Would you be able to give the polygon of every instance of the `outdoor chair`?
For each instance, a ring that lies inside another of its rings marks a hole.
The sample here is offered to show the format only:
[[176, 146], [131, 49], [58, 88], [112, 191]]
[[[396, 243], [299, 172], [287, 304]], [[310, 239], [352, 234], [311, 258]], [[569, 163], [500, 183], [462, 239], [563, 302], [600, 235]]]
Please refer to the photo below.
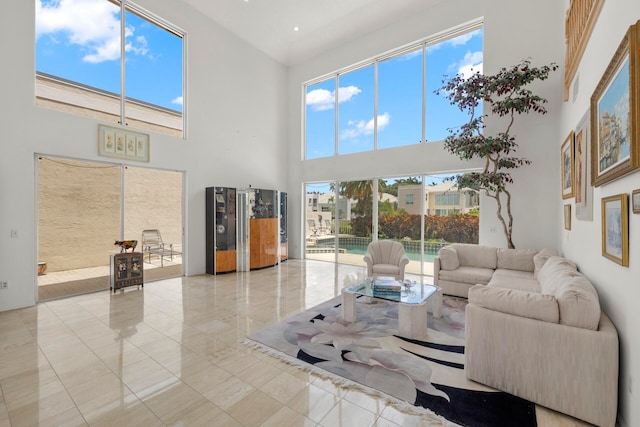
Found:
[[404, 247], [401, 243], [389, 240], [372, 241], [368, 246], [367, 253], [364, 257], [364, 260], [367, 265], [367, 277], [374, 277], [380, 276], [385, 277], [392, 277], [400, 281], [404, 280], [404, 273], [406, 265], [410, 262], [405, 253]]
[[325, 230], [327, 234], [332, 234], [333, 229], [332, 228], [331, 224], [331, 220], [325, 219], [324, 222], [325, 226]]
[[151, 255], [154, 254], [159, 256], [161, 264], [163, 268], [164, 257], [169, 256], [171, 261], [173, 260], [173, 256], [180, 253], [173, 249], [173, 244], [163, 242], [159, 229], [148, 229], [142, 231], [142, 241], [143, 255], [148, 252], [149, 258], [149, 264], [151, 261]]
[[316, 224], [315, 220], [311, 219], [307, 219], [308, 226], [311, 232], [312, 232], [312, 236], [314, 236], [318, 235], [319, 228]]

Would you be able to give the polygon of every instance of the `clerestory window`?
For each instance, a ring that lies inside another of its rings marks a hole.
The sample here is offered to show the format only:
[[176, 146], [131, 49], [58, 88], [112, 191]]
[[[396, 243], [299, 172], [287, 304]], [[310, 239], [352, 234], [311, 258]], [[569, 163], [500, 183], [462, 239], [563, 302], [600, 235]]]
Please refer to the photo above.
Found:
[[438, 96], [433, 92], [442, 86], [443, 77], [459, 74], [468, 75], [482, 71], [483, 59], [483, 28], [477, 23], [427, 40], [317, 79], [304, 85], [305, 106], [304, 113], [304, 160], [312, 159], [442, 140], [448, 135], [448, 129], [457, 127], [468, 121], [466, 114], [450, 104], [444, 96]]
[[36, 0], [36, 104], [101, 120], [185, 138], [184, 118], [184, 53], [185, 33], [177, 28], [127, 0]]

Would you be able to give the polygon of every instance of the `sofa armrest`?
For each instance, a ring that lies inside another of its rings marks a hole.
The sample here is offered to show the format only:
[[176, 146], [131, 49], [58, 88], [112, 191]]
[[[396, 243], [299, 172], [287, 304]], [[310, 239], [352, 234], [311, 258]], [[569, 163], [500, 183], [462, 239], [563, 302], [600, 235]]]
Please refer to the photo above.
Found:
[[441, 268], [440, 264], [440, 260], [439, 256], [434, 257], [433, 266], [433, 282], [434, 286], [438, 286], [439, 278], [439, 272]]
[[602, 311], [598, 331], [539, 321], [490, 310], [469, 303], [466, 308], [465, 333], [465, 371], [467, 378], [537, 403], [541, 405], [600, 426], [614, 427], [617, 415], [619, 346], [617, 331], [606, 315]]
[[553, 323], [559, 323], [559, 311], [557, 302], [554, 297], [538, 293], [504, 288], [479, 285], [475, 285], [469, 289], [469, 304], [473, 304], [487, 309], [518, 316]]
[[373, 275], [373, 260], [370, 254], [367, 252], [364, 257], [363, 260], [365, 261], [367, 268], [367, 277], [372, 277]]

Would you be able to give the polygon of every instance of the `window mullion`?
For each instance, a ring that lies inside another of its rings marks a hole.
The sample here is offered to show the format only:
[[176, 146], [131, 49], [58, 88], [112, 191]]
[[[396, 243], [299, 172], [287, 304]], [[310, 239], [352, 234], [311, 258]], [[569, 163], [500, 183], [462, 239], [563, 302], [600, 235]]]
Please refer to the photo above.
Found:
[[338, 74], [335, 78], [335, 88], [334, 92], [335, 94], [334, 99], [335, 105], [334, 109], [335, 113], [334, 121], [335, 125], [334, 130], [334, 156], [337, 156], [339, 153], [339, 78], [340, 78]]
[[378, 68], [379, 62], [375, 60], [374, 65], [374, 105], [373, 112], [374, 118], [373, 116], [374, 132], [373, 139], [374, 145], [373, 147], [374, 151], [377, 150], [378, 130]]
[[426, 59], [427, 55], [426, 48], [426, 44], [422, 44], [422, 56], [423, 60], [422, 67], [422, 131], [421, 142], [424, 143], [426, 142]]
[[125, 118], [125, 4], [123, 0], [120, 4], [120, 122], [122, 125], [126, 125]]

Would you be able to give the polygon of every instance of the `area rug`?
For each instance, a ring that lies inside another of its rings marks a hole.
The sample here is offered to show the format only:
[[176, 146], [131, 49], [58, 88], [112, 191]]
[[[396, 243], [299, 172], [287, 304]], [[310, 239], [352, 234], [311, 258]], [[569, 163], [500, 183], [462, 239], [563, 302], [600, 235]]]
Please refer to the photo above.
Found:
[[464, 426], [537, 426], [535, 404], [506, 393], [497, 391], [466, 379], [464, 372], [464, 308], [467, 300], [445, 296], [440, 318], [428, 317], [428, 337], [425, 342], [398, 337], [398, 303], [359, 297], [357, 307], [357, 323], [344, 322], [341, 317], [341, 297], [335, 298], [281, 322], [261, 330], [247, 337], [244, 343], [258, 348], [273, 356], [315, 372], [341, 385], [353, 387], [384, 399], [386, 403], [406, 412], [419, 414], [437, 425], [453, 423]]

